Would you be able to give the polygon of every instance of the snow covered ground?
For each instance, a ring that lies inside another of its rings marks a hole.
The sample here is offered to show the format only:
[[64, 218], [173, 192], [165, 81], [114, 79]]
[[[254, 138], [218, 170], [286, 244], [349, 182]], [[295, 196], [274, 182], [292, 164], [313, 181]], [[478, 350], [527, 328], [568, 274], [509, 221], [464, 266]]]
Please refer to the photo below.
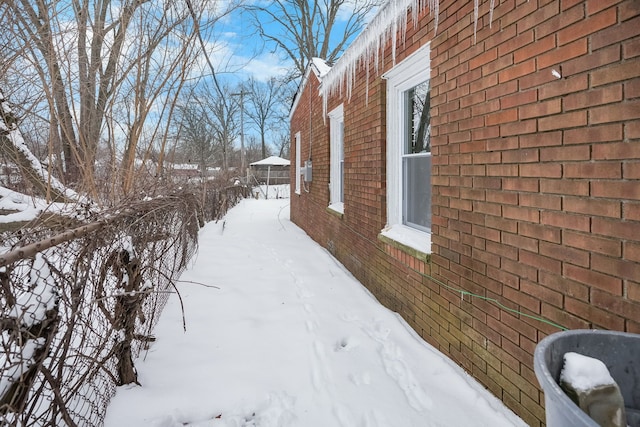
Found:
[[29, 221], [35, 219], [39, 214], [45, 210], [49, 210], [50, 212], [61, 213], [65, 210], [66, 206], [60, 203], [47, 204], [43, 199], [28, 196], [8, 189], [0, 186], [0, 210], [4, 210], [11, 211], [12, 213], [0, 215], [0, 223], [6, 223], [22, 221]]
[[247, 199], [231, 210], [224, 221], [207, 224], [201, 232], [199, 253], [192, 267], [184, 273], [178, 286], [184, 303], [186, 329], [184, 333], [179, 299], [173, 294], [155, 330], [157, 341], [136, 361], [141, 385], [120, 387], [108, 410], [105, 427], [151, 426], [160, 427], [194, 426], [233, 427], [326, 427], [525, 426], [523, 422], [457, 366], [419, 338], [399, 316], [383, 307], [329, 254], [289, 220], [289, 199], [262, 200]]

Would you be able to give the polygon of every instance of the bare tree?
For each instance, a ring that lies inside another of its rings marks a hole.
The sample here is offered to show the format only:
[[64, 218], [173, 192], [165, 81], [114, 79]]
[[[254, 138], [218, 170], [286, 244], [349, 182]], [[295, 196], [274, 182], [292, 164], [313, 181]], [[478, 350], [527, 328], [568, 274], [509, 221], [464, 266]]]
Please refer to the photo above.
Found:
[[222, 168], [224, 172], [227, 172], [230, 166], [230, 158], [233, 151], [234, 144], [239, 135], [241, 130], [238, 121], [238, 117], [240, 113], [240, 106], [236, 99], [231, 95], [233, 92], [228, 86], [220, 86], [220, 96], [211, 97], [200, 102], [205, 102], [206, 108], [208, 112], [207, 117], [212, 127], [215, 142], [222, 155]]
[[178, 106], [179, 126], [178, 132], [181, 152], [188, 160], [197, 162], [202, 175], [206, 172], [207, 168], [213, 160], [217, 150], [214, 141], [214, 130], [207, 116], [207, 110], [203, 104], [194, 100], [190, 101]]
[[175, 131], [178, 146], [177, 147], [179, 157], [197, 162], [201, 171], [205, 171], [208, 166], [216, 166], [226, 171], [234, 165], [235, 157], [234, 145], [240, 133], [239, 119], [240, 111], [240, 106], [237, 99], [231, 95], [233, 91], [227, 85], [221, 85], [216, 88], [205, 84], [196, 87], [192, 87], [189, 95], [182, 97], [177, 107]]
[[255, 135], [248, 135], [246, 142], [246, 153], [247, 163], [250, 164], [253, 162], [258, 161], [264, 158], [271, 153], [268, 149], [266, 153], [263, 153], [260, 141], [258, 139]]
[[286, 131], [282, 131], [276, 134], [274, 138], [274, 145], [279, 157], [285, 158], [289, 158], [290, 154], [290, 135], [287, 129]]
[[[124, 102], [119, 105], [121, 111], [125, 112], [125, 147], [120, 170], [123, 194], [128, 194], [133, 190], [136, 177], [136, 157], [143, 164], [150, 159], [157, 139], [165, 140], [167, 127], [163, 126], [164, 119], [170, 120], [174, 110], [173, 106], [183, 87], [186, 76], [194, 61], [196, 44], [193, 32], [185, 33], [189, 28], [181, 28], [179, 32], [188, 42], [177, 49], [167, 48], [158, 49], [148, 58], [139, 64], [134, 66], [136, 79], [131, 79], [131, 85], [122, 85], [123, 94], [121, 98]], [[134, 45], [129, 48], [135, 52], [141, 52], [159, 36], [157, 28], [167, 28], [163, 23], [165, 19], [162, 15], [157, 22], [149, 22], [140, 32]], [[148, 120], [152, 115], [155, 120]], [[165, 38], [171, 37], [166, 33]], [[175, 42], [175, 37], [170, 38]]]
[[271, 78], [266, 82], [261, 82], [251, 77], [243, 87], [248, 93], [249, 106], [246, 111], [248, 118], [255, 125], [260, 137], [262, 159], [267, 156], [267, 144], [266, 139], [269, 128], [281, 118], [284, 114], [283, 82], [275, 78]]
[[[196, 36], [209, 40], [216, 22], [236, 7], [238, 2], [211, 2], [204, 0], [189, 0], [187, 9], [182, 1], [174, 0], [155, 2], [148, 0], [71, 0], [67, 2], [52, 0], [17, 0], [0, 3], [0, 13], [9, 25], [0, 35], [0, 47], [3, 58], [11, 58], [11, 65], [1, 64], [0, 73], [15, 73], [39, 87], [44, 98], [37, 101], [46, 105], [47, 111], [41, 118], [49, 123], [49, 151], [55, 154], [60, 149], [65, 179], [96, 197], [95, 166], [99, 140], [105, 137], [114, 149], [124, 147], [124, 155], [112, 157], [123, 163], [112, 170], [119, 172], [122, 193], [126, 194], [132, 190], [135, 179], [135, 156], [149, 154], [152, 144], [166, 148], [169, 119], [175, 109], [175, 102], [186, 80], [190, 78], [195, 56], [200, 54], [203, 45], [194, 43]], [[208, 33], [196, 32], [194, 28], [205, 29]], [[151, 145], [140, 148], [141, 140]], [[27, 74], [22, 73], [29, 69], [34, 70]]]
[[363, 28], [369, 15], [381, 2], [380, 0], [324, 0], [318, 1], [296, 0], [276, 0], [265, 6], [252, 6], [255, 27], [259, 33], [267, 43], [275, 46], [285, 57], [293, 62], [295, 67], [290, 78], [294, 79], [303, 75], [311, 58], [318, 57], [332, 63], [338, 58], [349, 42]]
[[[67, 180], [75, 182], [83, 180], [91, 186], [93, 179], [86, 166], [93, 163], [106, 108], [120, 77], [118, 72], [128, 29], [136, 12], [145, 3], [136, 1], [125, 2], [119, 10], [119, 16], [111, 16], [110, 1], [92, 3], [79, 1], [64, 3], [42, 0], [32, 2], [28, 0], [18, 0], [13, 3], [17, 20], [16, 30], [28, 47], [27, 58], [37, 70], [48, 96], [52, 126], [52, 137], [62, 142]], [[69, 44], [76, 37], [75, 55], [70, 55]], [[74, 18], [75, 22], [66, 20], [66, 16]], [[111, 43], [107, 51], [106, 40]], [[75, 90], [70, 87], [77, 82]], [[107, 58], [102, 57], [106, 50]]]
[[42, 166], [25, 145], [23, 137], [18, 127], [18, 121], [4, 95], [0, 89], [0, 151], [5, 159], [14, 164], [19, 166], [23, 175], [31, 184], [38, 194], [46, 196], [47, 200], [67, 201], [70, 197], [65, 188], [52, 176]]

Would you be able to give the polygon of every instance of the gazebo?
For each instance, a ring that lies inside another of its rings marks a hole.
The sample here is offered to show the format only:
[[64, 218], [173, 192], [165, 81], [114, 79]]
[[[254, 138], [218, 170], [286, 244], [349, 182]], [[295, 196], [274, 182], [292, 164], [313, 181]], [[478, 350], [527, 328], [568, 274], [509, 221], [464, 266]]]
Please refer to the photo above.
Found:
[[287, 184], [290, 182], [289, 172], [290, 168], [290, 161], [277, 156], [272, 156], [250, 164], [251, 175], [255, 178], [258, 183], [270, 185]]

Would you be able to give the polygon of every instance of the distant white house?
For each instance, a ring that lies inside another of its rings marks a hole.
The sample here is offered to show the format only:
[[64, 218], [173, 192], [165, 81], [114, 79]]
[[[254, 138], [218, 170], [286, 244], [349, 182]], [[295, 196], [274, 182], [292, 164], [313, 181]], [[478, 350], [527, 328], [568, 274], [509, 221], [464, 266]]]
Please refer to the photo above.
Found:
[[199, 164], [193, 163], [175, 163], [165, 162], [166, 168], [171, 171], [172, 176], [179, 178], [192, 178], [200, 176]]

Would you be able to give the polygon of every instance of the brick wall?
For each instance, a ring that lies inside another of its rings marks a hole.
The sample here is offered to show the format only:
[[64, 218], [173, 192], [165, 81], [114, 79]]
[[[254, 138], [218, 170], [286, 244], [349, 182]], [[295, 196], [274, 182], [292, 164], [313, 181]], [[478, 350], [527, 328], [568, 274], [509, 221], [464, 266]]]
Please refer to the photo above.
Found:
[[[291, 218], [331, 252], [388, 307], [399, 312], [423, 338], [453, 359], [494, 393], [530, 425], [544, 425], [544, 400], [533, 371], [533, 351], [538, 340], [559, 329], [548, 322], [568, 328], [602, 328], [640, 333], [640, 2], [589, 0], [584, 1], [500, 0], [489, 26], [489, 1], [481, 2], [477, 30], [474, 37], [473, 2], [465, 0], [441, 0], [438, 33], [433, 37], [433, 19], [424, 12], [416, 29], [409, 23], [405, 43], [398, 45], [397, 63], [424, 43], [431, 42], [433, 187], [433, 215], [432, 254], [428, 257], [377, 236], [386, 223], [385, 174], [385, 83], [371, 72], [367, 88], [365, 67], [360, 70], [351, 100], [329, 98], [329, 110], [343, 102], [345, 114], [345, 209], [342, 217], [327, 212], [329, 159], [328, 122], [323, 122], [317, 88], [307, 85], [317, 102], [314, 129], [314, 180], [310, 192], [292, 198]], [[292, 133], [304, 128], [308, 116], [306, 90], [292, 118]], [[382, 72], [390, 68], [393, 61], [387, 48]], [[308, 140], [303, 130], [303, 158]]]
[[296, 169], [295, 165], [296, 153], [295, 134], [300, 132], [301, 144], [301, 161], [303, 166], [306, 160], [312, 160], [312, 182], [304, 183], [301, 179], [301, 196], [291, 194], [295, 201], [296, 209], [291, 209], [291, 219], [298, 223], [308, 223], [312, 228], [316, 221], [309, 221], [318, 215], [318, 208], [323, 205], [326, 209], [329, 199], [329, 195], [327, 183], [329, 179], [329, 161], [328, 128], [324, 123], [322, 101], [318, 94], [319, 80], [313, 71], [309, 74], [304, 86], [304, 90], [297, 101], [295, 116], [292, 120], [291, 133], [291, 152], [290, 156], [292, 160], [290, 169], [292, 186], [295, 186], [295, 177]]

